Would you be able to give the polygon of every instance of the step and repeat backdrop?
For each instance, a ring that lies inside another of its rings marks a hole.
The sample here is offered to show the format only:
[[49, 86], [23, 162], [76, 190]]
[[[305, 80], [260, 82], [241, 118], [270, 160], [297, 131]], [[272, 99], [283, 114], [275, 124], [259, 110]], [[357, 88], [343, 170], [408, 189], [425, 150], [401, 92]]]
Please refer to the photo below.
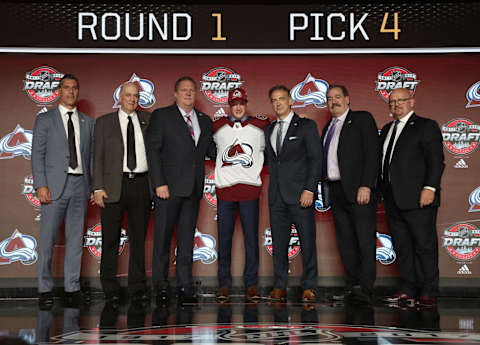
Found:
[[[290, 87], [294, 111], [315, 121], [320, 131], [330, 118], [326, 105], [326, 90], [330, 84], [343, 84], [349, 89], [352, 109], [371, 111], [379, 128], [391, 120], [387, 103], [392, 90], [399, 87], [409, 88], [416, 99], [415, 113], [437, 120], [442, 132], [446, 167], [442, 181], [442, 199], [437, 226], [441, 279], [453, 278], [458, 286], [477, 284], [480, 276], [480, 151], [480, 45], [473, 19], [480, 14], [480, 5], [475, 3], [438, 3], [382, 6], [371, 4], [329, 4], [313, 6], [233, 5], [213, 7], [200, 5], [38, 4], [3, 3], [0, 10], [9, 15], [0, 25], [5, 33], [0, 40], [0, 64], [4, 66], [0, 108], [0, 190], [0, 278], [35, 278], [37, 273], [40, 207], [33, 185], [30, 160], [34, 121], [37, 115], [57, 106], [59, 80], [66, 73], [74, 73], [80, 80], [79, 110], [95, 119], [118, 108], [119, 86], [126, 81], [133, 81], [140, 86], [140, 107], [147, 111], [172, 104], [174, 83], [181, 76], [188, 75], [197, 81], [197, 108], [215, 119], [229, 114], [227, 91], [240, 85], [248, 92], [248, 113], [275, 119], [267, 94], [272, 85], [284, 84]], [[194, 255], [194, 275], [200, 280], [217, 276], [217, 232], [214, 163], [206, 159], [205, 187], [195, 234]], [[323, 284], [328, 284], [329, 278], [341, 278], [345, 272], [338, 253], [331, 211], [319, 199], [315, 200], [319, 273]], [[101, 227], [98, 207], [90, 204], [84, 233], [82, 276], [98, 278], [101, 253]], [[381, 200], [377, 210], [377, 259], [378, 277], [397, 277], [395, 248], [390, 237]], [[269, 178], [266, 167], [263, 172], [258, 243], [260, 250], [260, 277], [273, 276], [267, 193]], [[233, 276], [242, 276], [245, 259], [241, 226], [238, 220], [233, 243]], [[289, 253], [291, 277], [301, 277], [301, 252], [295, 227], [292, 223]], [[124, 221], [119, 250], [119, 276], [127, 276], [129, 249], [128, 227]], [[56, 277], [63, 277], [64, 235], [60, 229], [53, 260]], [[153, 225], [151, 221], [146, 242], [147, 271], [151, 274]], [[172, 247], [171, 276], [175, 275], [175, 243]]]

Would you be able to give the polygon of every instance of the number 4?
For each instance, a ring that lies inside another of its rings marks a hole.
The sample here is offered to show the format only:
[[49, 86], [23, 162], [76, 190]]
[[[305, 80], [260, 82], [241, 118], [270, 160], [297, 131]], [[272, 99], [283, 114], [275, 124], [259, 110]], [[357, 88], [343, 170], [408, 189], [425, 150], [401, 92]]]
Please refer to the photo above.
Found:
[[393, 33], [394, 35], [394, 40], [398, 40], [398, 35], [401, 31], [398, 27], [398, 12], [394, 12], [394, 22], [393, 29], [387, 29], [386, 27], [387, 19], [388, 21], [389, 12], [386, 12], [384, 15], [380, 31], [382, 33]]

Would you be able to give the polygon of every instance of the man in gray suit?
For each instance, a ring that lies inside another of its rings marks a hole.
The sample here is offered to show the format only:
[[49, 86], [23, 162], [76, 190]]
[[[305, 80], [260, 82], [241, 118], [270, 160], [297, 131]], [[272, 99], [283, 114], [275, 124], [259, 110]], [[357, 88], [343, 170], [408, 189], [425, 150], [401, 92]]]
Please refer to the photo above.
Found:
[[69, 300], [79, 302], [82, 298], [80, 290], [80, 275], [82, 252], [82, 243], [87, 206], [90, 190], [89, 176], [94, 122], [90, 117], [78, 111], [76, 107], [79, 93], [79, 81], [73, 74], [67, 74], [60, 80], [59, 93], [60, 99], [58, 107], [37, 116], [34, 127], [34, 132], [32, 146], [32, 170], [36, 192], [41, 204], [41, 214], [38, 271], [38, 290], [40, 295], [39, 302], [40, 307], [47, 308], [53, 306], [53, 296], [52, 292], [54, 285], [51, 269], [51, 260], [58, 230], [63, 220], [65, 220], [65, 232], [64, 289]]

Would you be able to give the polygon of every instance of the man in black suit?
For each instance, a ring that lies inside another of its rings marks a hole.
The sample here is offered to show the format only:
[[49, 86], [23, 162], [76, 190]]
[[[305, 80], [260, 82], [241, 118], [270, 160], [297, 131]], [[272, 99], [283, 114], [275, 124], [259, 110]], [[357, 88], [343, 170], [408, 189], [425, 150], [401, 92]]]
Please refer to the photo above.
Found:
[[374, 195], [378, 172], [378, 132], [376, 124], [371, 114], [365, 111], [350, 111], [350, 101], [347, 89], [341, 85], [331, 85], [327, 92], [327, 105], [332, 117], [322, 131], [322, 141], [324, 150], [322, 176], [326, 189], [324, 195], [327, 195], [332, 209], [338, 248], [346, 271], [345, 293], [346, 297], [353, 297], [355, 301], [368, 303], [372, 302], [374, 284], [376, 276], [376, 201]]
[[382, 167], [381, 184], [385, 205], [388, 224], [392, 235], [402, 282], [398, 294], [386, 299], [390, 302], [411, 303], [418, 296], [417, 304], [424, 306], [435, 306], [439, 280], [436, 222], [437, 211], [440, 203], [440, 182], [444, 167], [444, 160], [441, 131], [436, 121], [418, 116], [413, 111], [415, 102], [408, 89], [395, 89], [390, 96], [389, 102], [390, 110], [394, 120], [382, 128], [380, 140], [382, 149], [381, 160]]
[[139, 98], [139, 87], [133, 83], [124, 83], [120, 91], [120, 100], [121, 106], [118, 111], [101, 116], [96, 121], [94, 132], [94, 169], [93, 178], [94, 200], [100, 208], [102, 229], [102, 252], [100, 270], [100, 276], [103, 290], [108, 302], [118, 303], [120, 298], [120, 286], [116, 276], [119, 244], [124, 214], [127, 213], [129, 249], [128, 289], [134, 303], [148, 301], [149, 297], [146, 291], [145, 260], [145, 237], [148, 225], [151, 207], [151, 198], [148, 175], [148, 167], [144, 140], [150, 117], [149, 113], [136, 110]]
[[212, 143], [212, 122], [209, 116], [200, 112], [194, 108], [196, 89], [196, 82], [190, 77], [182, 77], [175, 82], [174, 93], [176, 101], [173, 105], [155, 110], [152, 115], [147, 137], [147, 153], [153, 187], [155, 192], [154, 203], [155, 201], [154, 217], [155, 229], [152, 268], [152, 278], [153, 288], [157, 296], [157, 304], [165, 303], [168, 299], [169, 293], [168, 274], [169, 270], [171, 239], [175, 225], [177, 233], [177, 247], [176, 268], [177, 284], [179, 288], [179, 301], [188, 303], [196, 302], [196, 296], [194, 291], [192, 273], [192, 259], [195, 228], [198, 214], [199, 202], [203, 193], [205, 169], [205, 156]]
[[288, 249], [292, 223], [294, 223], [299, 235], [302, 254], [303, 273], [301, 285], [303, 289], [302, 302], [315, 302], [315, 291], [317, 284], [317, 262], [315, 213], [313, 202], [321, 170], [321, 149], [317, 127], [315, 122], [309, 119], [301, 118], [291, 110], [292, 101], [289, 89], [282, 84], [269, 89], [269, 97], [277, 119], [265, 128], [266, 153], [269, 169], [270, 179], [268, 192], [271, 228], [273, 245], [274, 287], [268, 298], [273, 301], [285, 301], [287, 295], [286, 291], [288, 278]]

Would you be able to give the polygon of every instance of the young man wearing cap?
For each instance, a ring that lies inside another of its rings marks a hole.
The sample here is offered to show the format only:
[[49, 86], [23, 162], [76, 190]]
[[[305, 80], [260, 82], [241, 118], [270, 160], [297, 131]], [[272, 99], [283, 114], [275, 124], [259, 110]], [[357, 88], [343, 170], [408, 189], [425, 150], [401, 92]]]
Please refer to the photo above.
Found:
[[218, 202], [218, 229], [219, 251], [218, 267], [219, 289], [216, 294], [218, 301], [225, 301], [229, 299], [232, 284], [231, 269], [231, 261], [232, 239], [238, 210], [239, 212], [244, 235], [244, 240], [246, 255], [244, 274], [244, 282], [247, 300], [258, 300], [260, 296], [257, 288], [259, 255], [258, 240], [259, 198], [262, 183], [260, 174], [263, 167], [265, 142], [263, 129], [268, 125], [268, 120], [260, 117], [252, 117], [247, 115], [247, 96], [245, 90], [240, 88], [229, 91], [228, 101], [230, 106], [231, 116], [221, 118], [214, 122], [213, 129], [214, 133], [213, 138], [217, 147], [217, 155], [215, 173], [216, 194]]

